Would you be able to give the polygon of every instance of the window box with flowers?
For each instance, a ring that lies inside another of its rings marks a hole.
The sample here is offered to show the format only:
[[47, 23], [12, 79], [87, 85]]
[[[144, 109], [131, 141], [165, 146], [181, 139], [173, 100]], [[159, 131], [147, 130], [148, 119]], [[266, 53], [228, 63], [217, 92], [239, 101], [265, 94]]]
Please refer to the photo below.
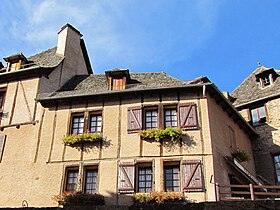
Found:
[[232, 157], [236, 158], [239, 162], [245, 162], [250, 160], [249, 154], [244, 150], [240, 150], [239, 148], [237, 149], [236, 149], [231, 153]]
[[90, 142], [88, 143], [94, 142], [98, 142], [103, 139], [102, 134], [98, 133], [91, 133], [88, 131], [85, 132], [80, 134], [72, 134], [68, 135], [63, 138], [63, 142], [64, 144], [69, 146], [71, 145], [75, 145], [81, 143], [85, 143]]
[[183, 133], [182, 129], [178, 128], [167, 127], [169, 128], [161, 129], [142, 130], [141, 130], [139, 134], [143, 140], [153, 140], [157, 142], [163, 142], [161, 141], [165, 139], [169, 139], [174, 143], [178, 143], [180, 140], [182, 136], [186, 135], [187, 134]]
[[157, 205], [176, 204], [183, 204], [190, 201], [187, 200], [183, 193], [179, 192], [152, 192], [148, 193], [137, 193], [133, 195], [134, 206], [135, 205], [139, 206], [146, 205]]

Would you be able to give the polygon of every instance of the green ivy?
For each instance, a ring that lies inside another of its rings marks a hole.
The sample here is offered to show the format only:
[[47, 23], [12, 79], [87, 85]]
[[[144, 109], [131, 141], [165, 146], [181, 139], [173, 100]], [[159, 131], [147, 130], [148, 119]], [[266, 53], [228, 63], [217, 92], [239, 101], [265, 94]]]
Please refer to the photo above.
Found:
[[64, 137], [63, 139], [63, 143], [67, 145], [73, 145], [79, 143], [90, 142], [94, 142], [98, 141], [102, 139], [102, 134], [98, 133], [94, 133], [84, 132], [86, 133], [78, 134], [72, 134]]
[[232, 152], [232, 156], [235, 158], [236, 158], [242, 162], [249, 161], [250, 159], [249, 155], [246, 151], [242, 150], [238, 150], [234, 152]]
[[171, 140], [171, 141], [175, 142], [179, 141], [180, 138], [184, 135], [185, 135], [180, 128], [175, 128], [169, 127], [165, 129], [158, 129], [144, 130], [140, 131], [140, 135], [142, 139], [152, 139], [158, 142], [165, 138], [170, 138]]

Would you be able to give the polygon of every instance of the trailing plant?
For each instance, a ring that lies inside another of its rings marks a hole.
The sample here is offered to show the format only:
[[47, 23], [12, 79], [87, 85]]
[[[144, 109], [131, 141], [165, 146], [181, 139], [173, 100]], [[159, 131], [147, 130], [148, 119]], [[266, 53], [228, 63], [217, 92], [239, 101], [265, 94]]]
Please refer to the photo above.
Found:
[[63, 143], [67, 145], [73, 145], [79, 143], [89, 142], [93, 142], [98, 141], [102, 139], [102, 134], [98, 133], [91, 133], [88, 131], [84, 132], [86, 133], [78, 134], [71, 134], [63, 138]]
[[171, 141], [176, 142], [184, 135], [185, 135], [180, 128], [175, 128], [169, 127], [164, 129], [158, 129], [144, 130], [140, 131], [140, 135], [142, 139], [154, 139], [154, 140], [159, 142], [160, 141], [164, 138], [171, 138]]
[[104, 196], [100, 194], [88, 194], [80, 192], [66, 192], [60, 195], [54, 195], [52, 199], [57, 202], [58, 202], [59, 205], [68, 206], [76, 206], [95, 205], [105, 205]]
[[249, 161], [250, 159], [249, 154], [244, 150], [237, 149], [237, 150], [231, 153], [234, 158], [236, 158], [241, 162]]
[[148, 193], [137, 193], [133, 195], [133, 200], [135, 205], [142, 205], [153, 204], [157, 205], [169, 203], [182, 203], [186, 201], [186, 199], [183, 193], [177, 192], [152, 192]]

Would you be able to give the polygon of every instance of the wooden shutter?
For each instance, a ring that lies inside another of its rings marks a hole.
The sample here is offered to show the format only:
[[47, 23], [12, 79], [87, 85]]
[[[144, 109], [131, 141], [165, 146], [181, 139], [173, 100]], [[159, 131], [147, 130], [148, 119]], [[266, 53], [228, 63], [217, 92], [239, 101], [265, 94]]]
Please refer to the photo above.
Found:
[[128, 108], [128, 128], [127, 126], [128, 133], [134, 133], [140, 131], [138, 130], [142, 130], [142, 107], [135, 107], [131, 108]]
[[134, 189], [135, 183], [134, 185], [135, 173], [135, 166], [133, 162], [124, 162], [119, 164], [119, 170], [118, 185], [118, 189], [119, 193], [134, 193]]
[[181, 128], [192, 129], [196, 129], [198, 128], [197, 117], [197, 112], [196, 105], [194, 104], [183, 104], [179, 106], [180, 122], [180, 124]]
[[183, 191], [189, 191], [187, 192], [196, 191], [203, 191], [203, 179], [201, 161], [199, 160], [184, 160], [182, 163], [182, 168], [183, 174], [182, 172], [183, 182]]
[[6, 135], [0, 135], [0, 162], [1, 162], [4, 150], [5, 143], [6, 137]]
[[247, 109], [248, 121], [250, 123], [252, 123], [251, 114], [251, 110], [249, 108]]

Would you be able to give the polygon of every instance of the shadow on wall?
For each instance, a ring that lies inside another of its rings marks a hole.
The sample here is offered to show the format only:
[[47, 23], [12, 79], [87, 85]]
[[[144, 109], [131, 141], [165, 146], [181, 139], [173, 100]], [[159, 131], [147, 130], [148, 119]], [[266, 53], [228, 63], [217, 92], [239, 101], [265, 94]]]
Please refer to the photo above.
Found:
[[82, 143], [71, 145], [71, 147], [72, 147], [78, 150], [78, 151], [82, 151], [88, 154], [92, 152], [95, 149], [101, 150], [109, 147], [112, 145], [112, 140], [106, 139], [108, 138], [103, 138], [103, 139], [97, 142], [88, 142]]
[[254, 158], [255, 163], [256, 167], [256, 172], [259, 176], [266, 184], [275, 185], [275, 168], [274, 163], [273, 156], [276, 155], [280, 154], [280, 141], [278, 145], [273, 139], [273, 132], [279, 130], [267, 124], [261, 124], [263, 125], [256, 126], [255, 129], [260, 136], [252, 142]]

